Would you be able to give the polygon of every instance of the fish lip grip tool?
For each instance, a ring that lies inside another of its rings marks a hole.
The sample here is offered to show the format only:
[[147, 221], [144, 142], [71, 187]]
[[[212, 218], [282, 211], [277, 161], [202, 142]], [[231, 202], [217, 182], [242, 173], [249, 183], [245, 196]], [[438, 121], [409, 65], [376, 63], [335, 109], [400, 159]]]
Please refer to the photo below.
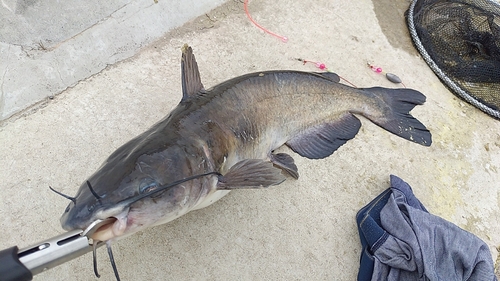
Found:
[[[94, 243], [90, 237], [97, 229], [103, 225], [107, 224], [114, 219], [106, 219], [104, 220], [97, 220], [84, 230], [79, 229], [73, 230], [37, 243], [20, 250], [16, 246], [0, 251], [0, 281], [17, 281], [32, 280], [33, 276], [92, 251]], [[98, 242], [97, 247], [105, 244], [101, 242]]]

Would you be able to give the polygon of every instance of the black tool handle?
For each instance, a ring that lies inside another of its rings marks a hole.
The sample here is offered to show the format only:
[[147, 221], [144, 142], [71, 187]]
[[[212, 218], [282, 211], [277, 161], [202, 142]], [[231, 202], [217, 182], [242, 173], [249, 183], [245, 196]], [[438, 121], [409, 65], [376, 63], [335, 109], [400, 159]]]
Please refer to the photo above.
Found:
[[16, 246], [0, 251], [0, 281], [25, 281], [32, 280], [33, 276], [30, 270], [19, 260], [18, 253], [19, 247]]

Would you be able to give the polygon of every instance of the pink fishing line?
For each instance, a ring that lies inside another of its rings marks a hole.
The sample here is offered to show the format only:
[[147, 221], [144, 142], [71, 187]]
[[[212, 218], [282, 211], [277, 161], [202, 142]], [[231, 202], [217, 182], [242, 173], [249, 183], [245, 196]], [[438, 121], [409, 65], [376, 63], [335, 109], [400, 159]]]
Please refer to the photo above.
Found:
[[[309, 61], [304, 59], [298, 58], [297, 60], [301, 61], [304, 64], [308, 63], [312, 63], [318, 68], [327, 72], [332, 72], [332, 71], [328, 69], [324, 63], [319, 62]], [[340, 80], [341, 79], [352, 86], [356, 88], [357, 88], [355, 85], [346, 79], [339, 75]]]
[[257, 27], [267, 33], [275, 37], [280, 39], [281, 41], [285, 43], [288, 42], [288, 38], [284, 36], [279, 35], [263, 27], [256, 22], [251, 16], [248, 10], [248, 0], [245, 0], [244, 3], [244, 9], [247, 16], [252, 23]]

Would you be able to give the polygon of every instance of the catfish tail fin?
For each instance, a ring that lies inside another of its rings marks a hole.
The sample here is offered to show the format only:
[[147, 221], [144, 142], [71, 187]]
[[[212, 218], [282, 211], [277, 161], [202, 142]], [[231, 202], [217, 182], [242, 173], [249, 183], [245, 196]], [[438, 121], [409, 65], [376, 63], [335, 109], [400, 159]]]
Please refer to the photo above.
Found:
[[410, 89], [392, 89], [377, 87], [362, 89], [371, 93], [384, 101], [387, 107], [382, 117], [366, 116], [366, 117], [379, 126], [394, 134], [411, 141], [426, 146], [430, 146], [432, 142], [431, 132], [419, 121], [412, 116], [409, 112], [417, 105], [421, 105], [425, 102], [426, 98], [423, 94], [418, 91]]

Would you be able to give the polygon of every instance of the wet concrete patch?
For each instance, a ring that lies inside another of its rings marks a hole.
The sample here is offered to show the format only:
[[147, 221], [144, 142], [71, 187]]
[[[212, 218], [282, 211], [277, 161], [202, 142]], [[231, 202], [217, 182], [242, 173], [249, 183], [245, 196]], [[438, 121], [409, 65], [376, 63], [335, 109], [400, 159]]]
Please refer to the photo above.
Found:
[[418, 51], [414, 47], [408, 29], [405, 17], [405, 13], [409, 6], [409, 1], [405, 0], [398, 0], [394, 1], [388, 0], [373, 0], [374, 11], [382, 31], [391, 45], [396, 48], [401, 49], [413, 55], [418, 55]]

